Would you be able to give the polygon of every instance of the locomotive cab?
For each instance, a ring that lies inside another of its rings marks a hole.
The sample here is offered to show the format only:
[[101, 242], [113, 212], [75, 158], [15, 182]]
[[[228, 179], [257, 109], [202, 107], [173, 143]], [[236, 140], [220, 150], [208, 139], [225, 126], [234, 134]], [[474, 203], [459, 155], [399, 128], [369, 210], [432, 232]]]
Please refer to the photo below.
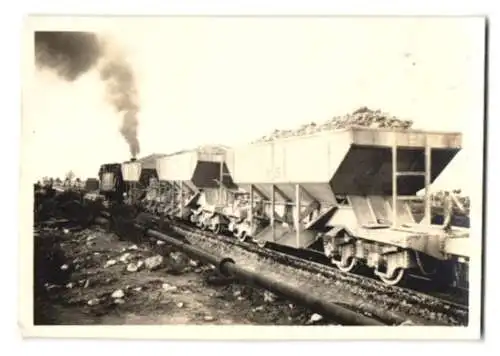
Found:
[[125, 191], [124, 183], [121, 171], [121, 164], [117, 163], [112, 163], [108, 164], [104, 164], [101, 166], [98, 174], [99, 178], [99, 193], [109, 200], [117, 202], [121, 202], [123, 199], [123, 194]]

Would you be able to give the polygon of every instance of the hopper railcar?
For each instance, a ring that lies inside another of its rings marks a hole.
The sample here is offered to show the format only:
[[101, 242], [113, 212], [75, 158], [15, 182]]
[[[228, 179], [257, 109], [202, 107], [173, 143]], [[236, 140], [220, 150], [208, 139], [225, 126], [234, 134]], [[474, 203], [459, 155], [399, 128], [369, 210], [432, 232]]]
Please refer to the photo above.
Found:
[[207, 229], [217, 233], [227, 230], [237, 215], [234, 208], [238, 200], [238, 190], [229, 173], [226, 161], [227, 148], [218, 146], [207, 146], [167, 155], [157, 160], [157, 169], [159, 180], [159, 196], [162, 203], [156, 211], [165, 216], [175, 219], [180, 219], [189, 221], [202, 229]]
[[[434, 279], [444, 278], [466, 286], [469, 249], [468, 229], [456, 227], [446, 232], [442, 226], [430, 224], [429, 186], [461, 149], [461, 135], [456, 133], [427, 132], [414, 130], [373, 129], [364, 127], [352, 127], [347, 129], [281, 139], [244, 146], [233, 150], [228, 165], [235, 183], [250, 193], [250, 210], [247, 219], [237, 227], [239, 238], [250, 237], [264, 245], [268, 242], [305, 250], [318, 241], [322, 242], [324, 254], [342, 271], [351, 272], [361, 265], [369, 266], [384, 283], [392, 285], [400, 283], [409, 273]], [[408, 202], [416, 199], [425, 201], [425, 218], [416, 222]], [[417, 196], [417, 191], [426, 190], [426, 195]]]

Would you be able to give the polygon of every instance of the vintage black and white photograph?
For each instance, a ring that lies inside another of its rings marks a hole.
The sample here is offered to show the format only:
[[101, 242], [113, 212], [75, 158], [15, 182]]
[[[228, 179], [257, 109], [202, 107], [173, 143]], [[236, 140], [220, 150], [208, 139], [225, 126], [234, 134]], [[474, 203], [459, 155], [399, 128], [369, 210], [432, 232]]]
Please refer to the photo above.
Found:
[[485, 97], [486, 21], [479, 17], [193, 16], [143, 17], [73, 17], [32, 17], [26, 20], [23, 41], [21, 196], [23, 206], [21, 328], [29, 335], [123, 336], [119, 328], [128, 326], [127, 337], [148, 337], [140, 327], [157, 326], [155, 335], [184, 338], [443, 338], [478, 339], [481, 322]]

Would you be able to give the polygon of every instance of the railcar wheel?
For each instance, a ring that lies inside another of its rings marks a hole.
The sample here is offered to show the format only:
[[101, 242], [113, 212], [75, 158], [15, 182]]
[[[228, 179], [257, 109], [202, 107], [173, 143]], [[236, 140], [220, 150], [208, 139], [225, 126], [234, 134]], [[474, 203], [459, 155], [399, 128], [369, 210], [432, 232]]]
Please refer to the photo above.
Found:
[[247, 235], [245, 231], [242, 231], [241, 234], [238, 235], [238, 234], [235, 235], [238, 239], [240, 242], [245, 242], [247, 238]]
[[398, 284], [402, 281], [405, 276], [405, 270], [401, 268], [397, 270], [396, 270], [392, 277], [390, 277], [390, 278], [383, 274], [378, 274], [378, 276], [385, 284], [389, 285], [394, 286]]
[[218, 224], [215, 224], [214, 229], [214, 233], [216, 234], [220, 234], [222, 230], [222, 227], [220, 223], [216, 223]]
[[359, 262], [357, 258], [353, 257], [349, 257], [345, 263], [343, 263], [339, 261], [334, 260], [332, 261], [336, 266], [339, 270], [345, 273], [354, 272], [352, 271], [356, 270], [359, 265]]

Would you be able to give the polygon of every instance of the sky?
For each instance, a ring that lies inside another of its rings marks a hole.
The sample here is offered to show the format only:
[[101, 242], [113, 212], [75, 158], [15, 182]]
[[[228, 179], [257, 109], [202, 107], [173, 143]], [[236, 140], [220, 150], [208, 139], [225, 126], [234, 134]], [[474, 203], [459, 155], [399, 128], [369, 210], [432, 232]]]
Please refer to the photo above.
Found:
[[479, 163], [482, 158], [482, 137], [484, 90], [484, 20], [476, 18], [437, 18], [233, 17], [188, 17], [109, 19], [103, 17], [39, 21], [28, 27], [23, 84], [23, 171], [36, 179], [45, 176], [63, 177], [69, 169], [81, 178], [96, 177], [99, 165], [105, 162], [120, 162], [130, 159], [128, 147], [119, 130], [121, 120], [106, 101], [104, 88], [95, 69], [71, 83], [61, 80], [53, 72], [36, 70], [30, 48], [32, 30], [71, 29], [96, 31], [111, 39], [121, 47], [134, 71], [140, 99], [139, 127], [140, 157], [152, 153], [167, 153], [204, 144], [234, 145], [253, 140], [278, 129], [294, 128], [306, 123], [319, 122], [353, 111], [362, 106], [378, 109], [400, 118], [413, 120], [415, 128], [463, 132], [463, 149], [435, 184], [463, 190], [480, 180]]

